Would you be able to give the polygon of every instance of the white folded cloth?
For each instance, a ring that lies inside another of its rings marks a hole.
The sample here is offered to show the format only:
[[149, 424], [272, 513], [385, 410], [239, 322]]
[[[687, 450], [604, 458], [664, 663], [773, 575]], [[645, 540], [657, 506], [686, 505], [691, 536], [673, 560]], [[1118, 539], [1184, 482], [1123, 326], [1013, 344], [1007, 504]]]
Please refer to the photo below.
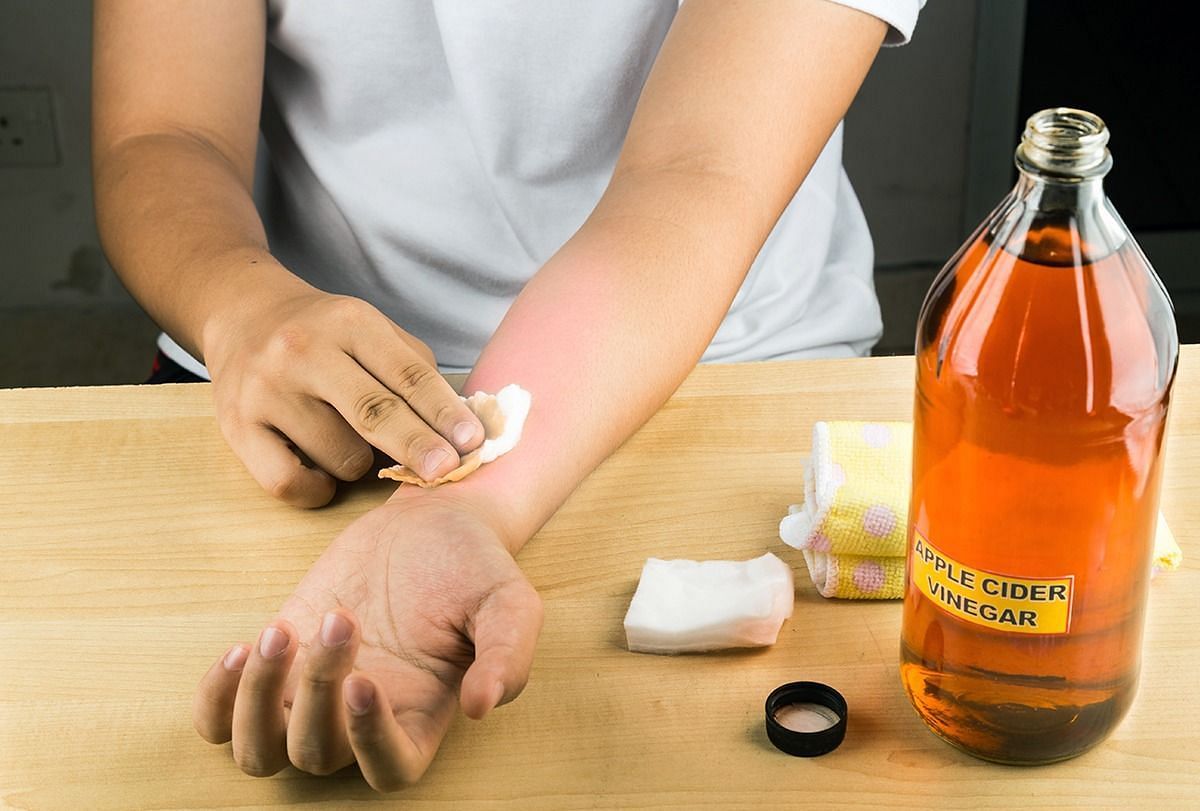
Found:
[[704, 561], [647, 559], [624, 622], [629, 651], [669, 654], [741, 647], [759, 647], [774, 644], [783, 621], [791, 616], [794, 604], [794, 586], [791, 568], [772, 553], [746, 561]]

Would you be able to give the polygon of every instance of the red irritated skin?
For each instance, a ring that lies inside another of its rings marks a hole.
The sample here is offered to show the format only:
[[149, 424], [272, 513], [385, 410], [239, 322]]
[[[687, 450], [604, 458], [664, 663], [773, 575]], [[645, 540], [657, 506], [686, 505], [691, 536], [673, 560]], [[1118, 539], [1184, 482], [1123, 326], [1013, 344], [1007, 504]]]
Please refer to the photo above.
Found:
[[[526, 682], [541, 621], [541, 604], [512, 557], [591, 471], [659, 408], [693, 367], [716, 331], [755, 255], [851, 102], [885, 34], [884, 22], [825, 0], [690, 0], [681, 8], [645, 85], [611, 183], [590, 218], [524, 288], [480, 358], [464, 389], [494, 392], [513, 382], [532, 392], [532, 408], [518, 447], [463, 481], [429, 491], [410, 486], [348, 527], [319, 559], [257, 641], [229, 648], [203, 678], [195, 702], [195, 726], [210, 742], [232, 741], [235, 761], [249, 774], [270, 775], [288, 765], [324, 774], [357, 760], [369, 784], [384, 791], [418, 780], [432, 759], [457, 709], [477, 718], [518, 694]], [[428, 423], [424, 434], [402, 420], [368, 425], [353, 408], [338, 408], [329, 380], [344, 374], [369, 387], [336, 348], [364, 338], [336, 332], [355, 319], [272, 318], [299, 300], [319, 316], [329, 305], [270, 257], [249, 195], [265, 24], [262, 9], [241, 0], [202, 0], [164, 4], [134, 0], [98, 0], [96, 7], [96, 130], [97, 198], [104, 244], [134, 295], [187, 347], [214, 361], [215, 388], [236, 429], [226, 431], [239, 455], [251, 455], [238, 422], [308, 424], [279, 404], [316, 403], [307, 413], [338, 413], [296, 444], [318, 446], [331, 464], [383, 436], [404, 436], [392, 456], [407, 464], [448, 442], [459, 452], [478, 444], [480, 435], [455, 445], [451, 426], [428, 421], [450, 398], [413, 360], [423, 352], [398, 325], [374, 324], [375, 335], [394, 329], [391, 360], [408, 371], [398, 382], [371, 364], [359, 365], [409, 411], [388, 400], [388, 414], [415, 414]], [[263, 345], [306, 352], [305, 374], [271, 386], [220, 381], [254, 378], [239, 341], [251, 325]], [[285, 482], [280, 494], [309, 505], [327, 499], [335, 472], [296, 473], [281, 444], [257, 478]]]

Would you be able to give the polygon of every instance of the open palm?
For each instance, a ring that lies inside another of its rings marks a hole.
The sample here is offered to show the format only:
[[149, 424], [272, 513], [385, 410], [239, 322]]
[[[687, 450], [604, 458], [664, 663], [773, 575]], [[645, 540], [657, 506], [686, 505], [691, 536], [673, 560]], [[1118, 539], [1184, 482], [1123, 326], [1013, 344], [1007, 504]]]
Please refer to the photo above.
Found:
[[541, 622], [541, 601], [493, 530], [471, 512], [444, 499], [428, 496], [395, 500], [367, 514], [346, 529], [313, 566], [254, 647], [236, 645], [206, 674], [196, 698], [196, 726], [205, 739], [219, 743], [232, 739], [235, 759], [248, 774], [273, 774], [289, 762], [308, 772], [326, 774], [357, 760], [370, 784], [385, 791], [417, 780], [430, 763], [453, 718], [459, 699], [467, 715], [478, 719], [498, 704], [515, 697], [525, 684]]

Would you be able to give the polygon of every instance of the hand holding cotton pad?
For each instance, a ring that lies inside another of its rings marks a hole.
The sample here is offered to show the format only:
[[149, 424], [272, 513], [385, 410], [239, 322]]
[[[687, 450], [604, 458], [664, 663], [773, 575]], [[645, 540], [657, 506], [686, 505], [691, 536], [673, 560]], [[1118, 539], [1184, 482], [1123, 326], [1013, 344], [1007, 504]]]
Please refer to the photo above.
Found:
[[794, 604], [794, 586], [791, 568], [772, 553], [744, 562], [647, 559], [624, 622], [629, 651], [666, 654], [709, 651], [726, 648], [767, 646], [774, 644], [783, 621], [791, 615]]
[[481, 466], [494, 460], [515, 447], [520, 438], [524, 423], [531, 406], [531, 394], [516, 384], [509, 384], [494, 395], [477, 392], [468, 397], [462, 398], [468, 407], [479, 419], [485, 430], [485, 440], [479, 448], [463, 456], [458, 467], [436, 480], [426, 481], [402, 464], [382, 469], [378, 473], [379, 478], [414, 484], [424, 488], [433, 488], [449, 482], [459, 481]]

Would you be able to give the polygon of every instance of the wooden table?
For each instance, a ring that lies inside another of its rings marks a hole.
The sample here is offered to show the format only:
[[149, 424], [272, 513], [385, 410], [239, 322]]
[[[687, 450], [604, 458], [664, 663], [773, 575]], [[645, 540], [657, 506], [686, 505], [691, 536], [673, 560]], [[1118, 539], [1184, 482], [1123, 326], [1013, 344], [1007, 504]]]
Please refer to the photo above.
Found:
[[[1000, 767], [965, 756], [928, 733], [907, 704], [897, 677], [899, 602], [831, 602], [818, 597], [797, 554], [777, 541], [777, 522], [802, 491], [801, 465], [816, 418], [908, 419], [911, 405], [911, 358], [711, 366], [697, 370], [663, 410], [587, 481], [520, 557], [522, 565], [545, 598], [546, 622], [530, 686], [518, 701], [479, 723], [460, 718], [422, 784], [389, 800], [414, 808], [565, 808], [942, 806], [1200, 806], [1200, 348], [1184, 352], [1173, 412], [1163, 509], [1186, 553], [1184, 567], [1153, 582], [1141, 690], [1131, 713], [1108, 742], [1074, 761], [1041, 768]], [[223, 443], [215, 425], [207, 385], [0, 391], [0, 808], [99, 809], [346, 805], [376, 798], [353, 769], [325, 779], [290, 770], [268, 780], [241, 775], [225, 747], [208, 746], [191, 730], [189, 708], [193, 686], [216, 655], [234, 639], [252, 639], [334, 534], [389, 493], [387, 483], [358, 484], [330, 508], [306, 513], [276, 503], [258, 489]], [[772, 649], [675, 658], [631, 654], [624, 649], [622, 618], [646, 556], [742, 559], [772, 550], [797, 567], [797, 608]], [[763, 733], [762, 700], [775, 685], [795, 679], [822, 680], [842, 690], [850, 706], [849, 732], [841, 749], [820, 759], [796, 759], [774, 751]]]

